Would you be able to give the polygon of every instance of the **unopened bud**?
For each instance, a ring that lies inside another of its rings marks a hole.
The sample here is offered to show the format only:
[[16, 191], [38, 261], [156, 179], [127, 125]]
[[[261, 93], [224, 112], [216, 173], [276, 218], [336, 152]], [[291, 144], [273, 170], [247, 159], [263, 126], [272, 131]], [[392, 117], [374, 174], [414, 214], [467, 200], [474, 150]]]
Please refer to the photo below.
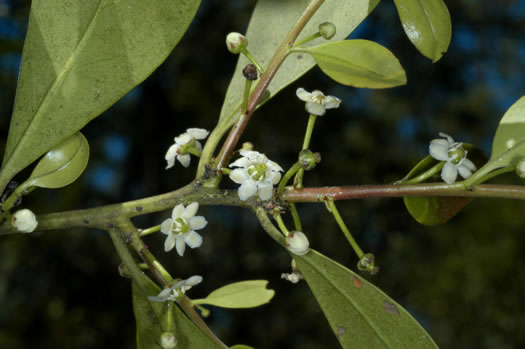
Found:
[[28, 209], [21, 209], [14, 213], [12, 217], [11, 222], [12, 226], [21, 232], [25, 233], [29, 233], [35, 230], [38, 224], [35, 216], [33, 212]]
[[336, 33], [336, 27], [333, 23], [329, 22], [325, 22], [319, 25], [319, 32], [324, 39], [328, 40], [332, 38]]
[[308, 239], [304, 233], [298, 231], [294, 231], [289, 233], [289, 234], [286, 238], [286, 243], [288, 250], [294, 254], [301, 256], [307, 254], [309, 251], [309, 243]]
[[379, 270], [379, 267], [375, 266], [375, 256], [370, 253], [366, 253], [360, 260], [357, 265], [358, 270], [362, 271], [366, 271], [370, 273], [372, 275], [376, 274]]
[[176, 347], [177, 343], [177, 342], [176, 338], [174, 334], [170, 332], [163, 332], [161, 336], [161, 348], [164, 349], [172, 349]]
[[226, 40], [226, 44], [228, 49], [231, 53], [238, 54], [248, 45], [248, 41], [245, 36], [239, 33], [235, 32], [232, 32], [227, 35]]
[[252, 64], [248, 64], [243, 70], [242, 72], [244, 77], [248, 80], [252, 81], [257, 80], [258, 76], [257, 75], [257, 68]]
[[254, 147], [253, 143], [249, 142], [244, 142], [242, 145], [242, 149], [245, 150], [253, 150], [254, 148]]
[[518, 162], [516, 166], [516, 171], [517, 175], [521, 178], [525, 178], [525, 158], [524, 158], [519, 161]]
[[307, 171], [314, 169], [317, 163], [321, 162], [321, 155], [318, 153], [314, 153], [308, 149], [304, 149], [306, 150], [302, 150], [299, 154], [299, 159], [301, 167], [302, 168]]
[[118, 267], [118, 272], [121, 277], [130, 278], [131, 278], [131, 274], [130, 274], [128, 269], [124, 263], [120, 263]]

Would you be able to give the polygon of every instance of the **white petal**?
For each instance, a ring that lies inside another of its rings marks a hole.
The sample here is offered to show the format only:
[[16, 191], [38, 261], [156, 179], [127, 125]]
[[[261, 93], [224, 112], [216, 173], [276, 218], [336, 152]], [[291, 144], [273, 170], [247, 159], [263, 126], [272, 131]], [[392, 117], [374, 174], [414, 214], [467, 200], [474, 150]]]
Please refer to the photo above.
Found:
[[229, 175], [230, 179], [234, 182], [238, 184], [242, 184], [245, 180], [249, 178], [248, 174], [246, 169], [242, 168], [243, 169], [239, 168], [240, 169], [234, 169]]
[[187, 206], [183, 214], [182, 213], [182, 217], [187, 219], [194, 216], [197, 213], [199, 206], [198, 202], [192, 202], [191, 204]]
[[453, 144], [454, 143], [454, 139], [450, 136], [449, 135], [442, 132], [439, 132], [439, 136], [446, 138], [449, 144]]
[[432, 140], [429, 146], [429, 152], [431, 156], [435, 159], [439, 161], [444, 161], [448, 160], [448, 143], [446, 140], [442, 139], [434, 139], [436, 140]]
[[246, 157], [241, 157], [229, 165], [229, 167], [248, 167], [250, 164], [250, 160]]
[[190, 164], [191, 159], [189, 154], [185, 154], [183, 155], [179, 155], [178, 154], [177, 159], [183, 166], [187, 168]]
[[470, 160], [466, 158], [464, 158], [461, 163], [462, 165], [466, 166], [469, 170], [473, 172], [477, 170], [477, 169], [473, 162]]
[[244, 181], [241, 185], [238, 190], [238, 193], [240, 200], [244, 201], [255, 194], [257, 191], [257, 186], [254, 180], [249, 179]]
[[276, 162], [269, 160], [266, 163], [266, 164], [271, 170], [276, 171], [284, 171]]
[[177, 155], [177, 151], [179, 146], [180, 145], [174, 144], [172, 145], [171, 145], [167, 152], [165, 156], [165, 159], [167, 162], [168, 163], [166, 169], [168, 169], [174, 166], [175, 159]]
[[272, 191], [273, 187], [271, 184], [267, 183], [260, 183], [258, 186], [258, 193], [261, 200], [267, 200], [271, 199], [272, 195]]
[[290, 232], [290, 233], [286, 240], [287, 246], [289, 251], [297, 255], [306, 255], [309, 251], [309, 241], [305, 234], [301, 232], [298, 231], [294, 232]]
[[188, 286], [194, 286], [202, 282], [203, 279], [202, 276], [198, 275], [195, 275], [185, 280], [185, 285]]
[[312, 102], [307, 102], [306, 105], [306, 111], [314, 115], [321, 116], [325, 114], [325, 107], [322, 105], [318, 103]]
[[172, 219], [175, 220], [180, 217], [183, 217], [183, 215], [185, 211], [184, 205], [182, 204], [177, 204], [172, 211]]
[[184, 145], [190, 142], [192, 138], [192, 136], [187, 133], [184, 133], [175, 138], [175, 142], [180, 145]]
[[342, 101], [338, 98], [334, 96], [328, 96], [324, 99], [323, 104], [326, 110], [327, 109], [338, 108], [340, 104]]
[[204, 216], [196, 216], [194, 217], [189, 218], [188, 222], [192, 230], [199, 230], [204, 228], [207, 224], [208, 223]]
[[459, 173], [462, 177], [466, 179], [472, 175], [472, 173], [468, 167], [463, 164], [462, 164], [457, 167]]
[[190, 128], [186, 130], [187, 133], [195, 139], [200, 140], [204, 139], [208, 136], [209, 132], [205, 129], [197, 128]]
[[444, 166], [441, 173], [441, 178], [448, 184], [453, 184], [456, 180], [458, 172], [457, 167], [452, 164], [448, 162], [444, 164]]
[[279, 172], [277, 172], [271, 171], [269, 178], [272, 184], [276, 184], [280, 181], [281, 177], [281, 173]]
[[171, 233], [173, 229], [173, 221], [171, 218], [167, 218], [169, 219], [164, 220], [161, 225], [160, 230], [162, 233], [167, 234], [167, 235]]
[[164, 244], [164, 248], [165, 252], [170, 252], [168, 251], [172, 250], [175, 245], [176, 241], [176, 235], [172, 233], [170, 233], [167, 237]]
[[186, 243], [185, 245], [185, 240], [182, 235], [177, 235], [176, 238], [176, 250], [178, 254], [182, 257], [184, 255]]
[[199, 141], [195, 141], [194, 147], [200, 152], [202, 152], [202, 145]]
[[203, 239], [200, 234], [192, 230], [185, 234], [184, 235], [184, 240], [187, 245], [192, 249], [200, 247], [202, 245]]
[[298, 88], [296, 91], [296, 93], [297, 97], [303, 101], [308, 102], [312, 101], [311, 100], [311, 93], [307, 92], [304, 88]]

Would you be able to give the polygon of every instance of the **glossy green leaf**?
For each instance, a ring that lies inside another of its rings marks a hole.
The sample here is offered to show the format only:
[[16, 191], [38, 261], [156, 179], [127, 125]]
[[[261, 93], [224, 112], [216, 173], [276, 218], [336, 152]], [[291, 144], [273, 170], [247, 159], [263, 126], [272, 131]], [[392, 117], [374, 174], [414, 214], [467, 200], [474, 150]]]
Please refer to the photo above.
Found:
[[[271, 0], [259, 0], [256, 5], [246, 33], [249, 42], [248, 49], [256, 58], [265, 69], [275, 51], [290, 29], [292, 23], [296, 22], [311, 1], [307, 0], [279, 1]], [[318, 31], [319, 24], [330, 21], [336, 25], [337, 33], [330, 41], [344, 40], [368, 15], [378, 4], [379, 0], [333, 0], [325, 2], [310, 20], [298, 38], [297, 42]], [[313, 58], [303, 53], [292, 53], [284, 62], [269, 86], [265, 102], [274, 96], [280, 91], [316, 65]], [[221, 120], [226, 118], [230, 124], [235, 120], [234, 116], [239, 109], [245, 80], [242, 74], [242, 70], [249, 62], [242, 54], [238, 60], [234, 75], [229, 85], [221, 112]], [[320, 38], [305, 45], [316, 45], [326, 41]]]
[[301, 256], [294, 256], [298, 266], [329, 322], [332, 329], [343, 348], [391, 348], [397, 348], [401, 349], [412, 348], [424, 349], [437, 347], [430, 336], [408, 312], [382, 291], [355, 273], [316, 251], [312, 250], [308, 254]]
[[177, 340], [177, 348], [195, 349], [210, 348], [221, 348], [213, 342], [192, 322], [187, 317], [177, 306], [168, 307], [166, 303], [148, 301], [147, 296], [157, 295], [161, 290], [149, 279], [149, 283], [143, 286], [144, 288], [139, 287], [135, 282], [132, 282], [132, 292], [133, 310], [136, 318], [137, 334], [137, 349], [161, 349], [159, 342], [160, 336], [167, 329], [163, 327], [162, 320], [166, 317], [165, 311], [172, 311], [174, 318], [174, 328], [169, 330], [176, 334]]
[[87, 165], [89, 158], [89, 146], [87, 141], [81, 133], [77, 133], [58, 144], [45, 155], [38, 163], [28, 180], [20, 185], [26, 188], [32, 187], [53, 188], [59, 188], [68, 185], [77, 179], [83, 172]]
[[404, 31], [410, 40], [419, 51], [434, 62], [438, 61], [447, 50], [450, 43], [452, 30], [450, 15], [446, 6], [442, 0], [394, 0]]
[[266, 288], [268, 281], [266, 280], [251, 280], [249, 281], [245, 281], [233, 283], [222, 287], [210, 293], [206, 298], [193, 300], [193, 304], [208, 304], [228, 308], [253, 308], [268, 303], [272, 299], [276, 291]]
[[[500, 122], [493, 140], [492, 151], [489, 161], [494, 161], [503, 156], [508, 151], [514, 148], [520, 143], [525, 141], [525, 97], [522, 97], [509, 108], [505, 113]], [[522, 152], [517, 152], [510, 157], [505, 157], [505, 161], [501, 163], [501, 167], [505, 166], [514, 165], [522, 158], [525, 157], [525, 148]]]
[[388, 88], [406, 84], [406, 75], [404, 70], [396, 57], [386, 48], [374, 42], [366, 40], [346, 40], [337, 42], [328, 43], [312, 47], [307, 50], [315, 59], [321, 70], [327, 75], [339, 83], [346, 85], [363, 88]]
[[236, 344], [238, 345], [234, 345], [229, 348], [232, 349], [253, 349], [255, 348], [247, 345], [240, 344]]
[[[458, 213], [474, 199], [466, 197], [421, 197], [411, 196], [409, 197], [404, 197], [404, 202], [407, 209], [411, 216], [417, 221], [422, 224], [432, 226], [446, 223]], [[468, 158], [479, 168], [486, 162], [486, 158], [482, 152], [478, 149], [469, 144], [462, 145], [468, 150]], [[416, 166], [410, 173], [413, 177], [420, 173], [425, 171], [437, 163], [437, 161], [428, 156], [419, 163]], [[435, 177], [440, 179], [440, 177]]]
[[163, 62], [179, 41], [196, 13], [201, 0], [154, 0], [144, 1], [122, 0], [48, 0], [32, 2], [31, 10], [16, 98], [0, 179], [0, 192], [13, 176], [61, 141], [75, 133], [91, 120], [99, 115], [147, 77]]

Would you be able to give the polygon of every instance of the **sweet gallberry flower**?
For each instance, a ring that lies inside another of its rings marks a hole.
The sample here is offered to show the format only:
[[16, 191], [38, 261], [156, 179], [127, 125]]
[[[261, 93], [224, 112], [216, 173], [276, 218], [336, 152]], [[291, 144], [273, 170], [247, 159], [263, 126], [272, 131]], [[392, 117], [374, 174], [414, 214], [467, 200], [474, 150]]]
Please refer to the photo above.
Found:
[[468, 151], [463, 148], [463, 143], [454, 141], [453, 137], [441, 132], [438, 134], [446, 139], [436, 139], [432, 140], [429, 146], [429, 154], [435, 159], [439, 161], [446, 161], [441, 172], [441, 178], [448, 184], [452, 184], [456, 181], [458, 173], [465, 179], [471, 176], [474, 171], [476, 171], [476, 167], [471, 160], [467, 159]]
[[307, 112], [314, 115], [321, 116], [325, 114], [326, 109], [338, 108], [341, 102], [339, 98], [332, 96], [325, 96], [320, 90], [315, 90], [310, 93], [302, 88], [298, 88], [296, 92], [297, 97], [302, 100], [306, 102], [305, 108]]
[[185, 208], [183, 204], [176, 205], [172, 212], [172, 217], [162, 222], [160, 230], [164, 234], [168, 235], [165, 241], [164, 248], [167, 253], [175, 247], [177, 252], [181, 257], [184, 254], [186, 245], [193, 249], [201, 246], [203, 241], [202, 237], [195, 231], [204, 228], [207, 224], [206, 219], [202, 216], [195, 216], [199, 207], [198, 202], [193, 202]]
[[226, 45], [228, 49], [231, 53], [237, 54], [241, 52], [248, 45], [248, 41], [245, 36], [237, 32], [232, 32], [227, 35], [226, 40]]
[[303, 232], [296, 231], [292, 231], [286, 238], [286, 243], [288, 250], [294, 254], [301, 256], [307, 254], [309, 251], [309, 240]]
[[164, 289], [156, 296], [149, 296], [148, 299], [152, 301], [158, 302], [175, 301], [184, 295], [187, 290], [196, 285], [202, 282], [203, 278], [201, 277], [203, 276], [195, 275], [187, 279], [179, 281], [168, 287]]
[[174, 166], [175, 160], [178, 160], [184, 167], [188, 167], [190, 163], [190, 156], [189, 152], [193, 147], [199, 154], [202, 150], [202, 146], [199, 140], [203, 140], [207, 137], [209, 133], [207, 130], [198, 128], [188, 128], [186, 132], [174, 138], [175, 143], [169, 148], [165, 156], [167, 163], [166, 170]]
[[231, 167], [238, 167], [229, 174], [230, 179], [236, 183], [241, 185], [238, 190], [239, 199], [244, 201], [257, 193], [261, 200], [267, 200], [271, 198], [273, 186], [280, 181], [282, 168], [276, 163], [268, 159], [265, 155], [255, 151], [243, 149], [239, 153], [243, 156], [228, 166]]
[[36, 217], [32, 211], [28, 209], [22, 209], [15, 212], [12, 216], [11, 222], [13, 226], [19, 231], [24, 233], [28, 233], [33, 232], [36, 228], [38, 224]]

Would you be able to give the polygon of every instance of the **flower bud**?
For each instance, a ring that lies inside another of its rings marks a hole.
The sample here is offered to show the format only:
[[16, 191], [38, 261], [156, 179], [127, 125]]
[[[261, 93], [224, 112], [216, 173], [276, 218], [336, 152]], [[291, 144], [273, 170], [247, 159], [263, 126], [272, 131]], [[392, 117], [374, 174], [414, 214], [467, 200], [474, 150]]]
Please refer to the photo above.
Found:
[[250, 151], [254, 149], [254, 147], [253, 143], [249, 142], [244, 142], [242, 145], [242, 149], [245, 150], [250, 150]]
[[525, 178], [525, 158], [524, 158], [519, 161], [518, 162], [516, 166], [516, 171], [517, 175], [521, 178]]
[[33, 212], [28, 209], [19, 210], [13, 214], [11, 221], [12, 226], [16, 228], [19, 232], [28, 233], [34, 231], [38, 224], [35, 216]]
[[319, 25], [319, 32], [324, 39], [328, 40], [332, 38], [336, 33], [336, 27], [333, 23], [327, 22], [325, 22]]
[[290, 232], [286, 239], [286, 243], [288, 250], [294, 254], [301, 256], [307, 254], [309, 251], [309, 243], [308, 239], [304, 233], [297, 231], [293, 232]]
[[319, 153], [314, 153], [308, 149], [304, 149], [306, 150], [302, 150], [299, 154], [299, 159], [301, 167], [302, 168], [307, 171], [314, 169], [317, 163], [321, 162], [321, 157]]
[[360, 259], [357, 265], [358, 270], [362, 271], [366, 271], [368, 272], [372, 275], [376, 274], [379, 270], [379, 267], [375, 266], [375, 257], [372, 253], [367, 253]]
[[227, 35], [226, 40], [226, 44], [228, 49], [231, 53], [238, 54], [248, 45], [248, 41], [247, 41], [246, 37], [239, 33], [235, 32], [232, 32]]
[[170, 332], [163, 332], [161, 336], [161, 348], [164, 349], [172, 349], [176, 347], [177, 343], [177, 342], [176, 338], [174, 334]]

